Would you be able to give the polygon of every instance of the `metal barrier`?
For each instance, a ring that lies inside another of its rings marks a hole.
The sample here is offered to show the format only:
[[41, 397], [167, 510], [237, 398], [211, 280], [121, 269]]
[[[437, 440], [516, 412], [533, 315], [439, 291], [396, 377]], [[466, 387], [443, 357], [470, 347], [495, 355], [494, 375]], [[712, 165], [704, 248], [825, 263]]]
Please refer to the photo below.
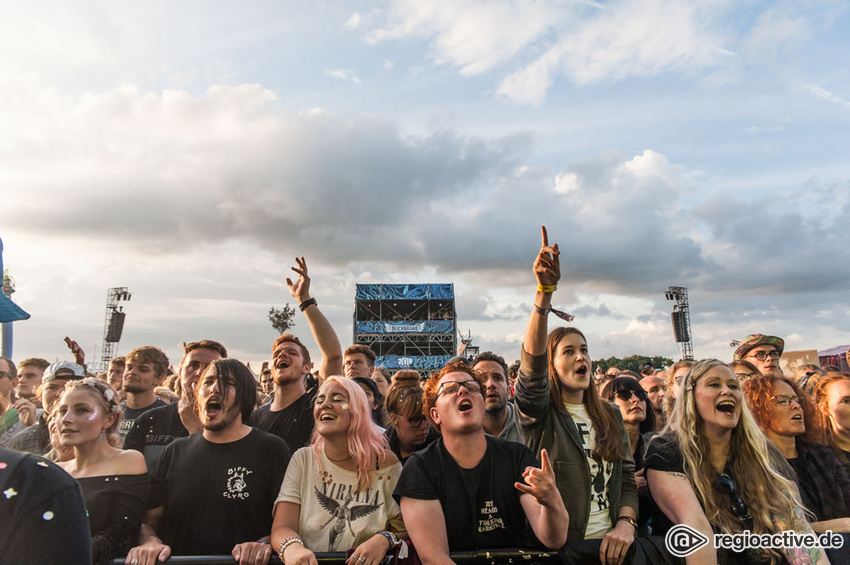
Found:
[[[561, 563], [557, 552], [535, 550], [531, 549], [495, 549], [495, 550], [461, 552], [451, 552], [451, 558], [455, 563], [470, 565], [515, 565], [519, 563], [527, 565], [533, 565], [539, 563]], [[164, 563], [171, 564], [211, 565], [230, 564], [238, 563], [229, 555], [219, 555], [215, 556], [172, 556]], [[334, 553], [315, 553], [319, 565], [343, 565], [349, 556], [345, 553], [338, 552]], [[280, 558], [273, 554], [269, 563], [276, 565], [281, 564]], [[125, 561], [123, 558], [113, 560], [113, 565], [124, 565]], [[399, 560], [399, 565], [407, 562], [414, 563], [412, 559]]]

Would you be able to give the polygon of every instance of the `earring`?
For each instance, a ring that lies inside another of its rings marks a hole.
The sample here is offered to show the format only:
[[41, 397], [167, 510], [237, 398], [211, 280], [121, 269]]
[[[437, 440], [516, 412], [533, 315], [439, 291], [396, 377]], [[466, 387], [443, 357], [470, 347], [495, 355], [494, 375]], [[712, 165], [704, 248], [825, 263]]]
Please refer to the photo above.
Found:
[[102, 441], [105, 437], [105, 430], [101, 430], [101, 431], [97, 439], [97, 441]]

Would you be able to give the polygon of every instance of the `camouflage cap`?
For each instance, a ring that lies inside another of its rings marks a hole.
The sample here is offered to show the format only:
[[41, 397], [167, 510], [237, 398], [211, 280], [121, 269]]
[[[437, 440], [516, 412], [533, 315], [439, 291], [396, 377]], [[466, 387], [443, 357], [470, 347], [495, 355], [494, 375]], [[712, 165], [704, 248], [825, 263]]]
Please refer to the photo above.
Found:
[[733, 356], [733, 360], [737, 361], [743, 359], [749, 351], [758, 346], [765, 345], [770, 345], [776, 348], [780, 355], [784, 352], [784, 341], [781, 337], [758, 334], [747, 335], [740, 343]]

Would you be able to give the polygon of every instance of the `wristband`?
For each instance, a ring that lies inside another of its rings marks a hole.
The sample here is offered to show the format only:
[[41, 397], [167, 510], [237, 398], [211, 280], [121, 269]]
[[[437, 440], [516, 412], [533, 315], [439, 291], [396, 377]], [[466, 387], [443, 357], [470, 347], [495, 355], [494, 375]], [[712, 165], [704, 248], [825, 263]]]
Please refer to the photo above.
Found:
[[285, 563], [283, 554], [286, 548], [295, 543], [297, 543], [303, 546], [303, 542], [300, 537], [296, 536], [291, 536], [283, 539], [280, 543], [278, 549], [278, 555], [281, 561]]
[[378, 533], [387, 539], [389, 545], [388, 550], [392, 549], [400, 544], [400, 540], [391, 532], [387, 531], [382, 531]]
[[552, 293], [557, 290], [557, 286], [555, 285], [538, 285], [538, 291], [544, 293]]
[[626, 521], [627, 522], [634, 527], [637, 532], [638, 526], [638, 524], [636, 520], [630, 516], [622, 515], [623, 516], [619, 516], [617, 520], [618, 522], [622, 521]]
[[259, 539], [258, 541], [257, 539], [255, 543], [259, 543], [267, 545], [270, 545], [270, 542], [266, 540], [262, 539]]
[[542, 308], [534, 304], [533, 306], [535, 310], [539, 315], [544, 316], [548, 315], [548, 313], [552, 311], [551, 307], [547, 308]]
[[308, 307], [311, 305], [316, 305], [317, 307], [317, 302], [315, 298], [309, 298], [299, 304], [299, 308], [302, 312]]

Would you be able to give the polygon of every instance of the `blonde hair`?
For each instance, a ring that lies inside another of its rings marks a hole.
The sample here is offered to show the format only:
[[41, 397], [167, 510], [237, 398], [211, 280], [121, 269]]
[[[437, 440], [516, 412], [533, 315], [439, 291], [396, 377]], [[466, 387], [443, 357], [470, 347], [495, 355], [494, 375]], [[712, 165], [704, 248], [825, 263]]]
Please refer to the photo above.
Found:
[[[777, 468], [785, 462], [764, 436], [742, 398], [740, 420], [732, 432], [727, 464], [741, 498], [746, 501], [753, 519], [753, 533], [776, 533], [780, 528], [778, 521], [785, 519], [789, 525], [798, 515], [798, 509], [802, 504], [794, 484], [779, 472]], [[705, 359], [696, 363], [685, 377], [680, 396], [677, 400], [665, 433], [675, 435], [684, 460], [684, 471], [692, 485], [709, 522], [723, 533], [741, 531], [741, 521], [731, 512], [726, 495], [719, 495], [714, 485], [719, 474], [712, 464], [710, 444], [705, 435], [703, 422], [697, 408], [694, 393], [697, 381], [713, 368], [724, 367], [734, 374], [726, 363], [715, 359]]]

